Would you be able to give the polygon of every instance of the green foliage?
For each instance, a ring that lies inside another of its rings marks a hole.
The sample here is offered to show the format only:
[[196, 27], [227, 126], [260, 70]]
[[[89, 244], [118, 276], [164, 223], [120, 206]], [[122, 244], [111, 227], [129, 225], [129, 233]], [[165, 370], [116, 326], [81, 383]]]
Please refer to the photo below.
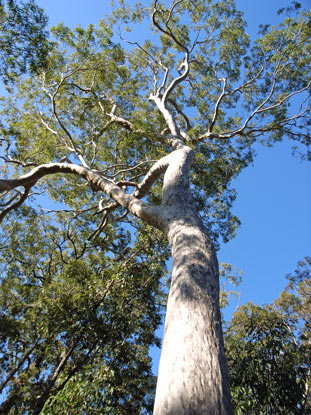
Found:
[[234, 315], [225, 334], [225, 345], [229, 368], [234, 414], [307, 414], [308, 412], [300, 409], [303, 408], [306, 377], [306, 370], [303, 364], [303, 352], [296, 341], [292, 322], [279, 312], [268, 306], [260, 307], [250, 303], [240, 308]]
[[[144, 52], [139, 49], [127, 51], [112, 39], [112, 23], [102, 21], [100, 29], [96, 31], [92, 25], [87, 29], [78, 28], [73, 30], [60, 25], [51, 30], [58, 42], [50, 56], [49, 69], [45, 74], [37, 78], [33, 77], [19, 85], [18, 105], [9, 98], [4, 101], [2, 134], [5, 139], [2, 146], [9, 148], [9, 156], [26, 164], [37, 164], [64, 160], [77, 161], [77, 156], [80, 152], [90, 167], [104, 172], [107, 176], [130, 182], [147, 172], [153, 161], [166, 154], [168, 148], [158, 145], [153, 136], [155, 132], [161, 133], [165, 126], [163, 118], [148, 98], [154, 75], [149, 71]], [[235, 199], [235, 192], [230, 187], [230, 180], [252, 161], [251, 141], [237, 138], [229, 145], [227, 141], [195, 143], [195, 137], [203, 130], [195, 116], [194, 121], [197, 125], [193, 139], [193, 145], [196, 150], [196, 162], [193, 166], [192, 180], [196, 206], [202, 213], [204, 222], [215, 242], [221, 238], [226, 241], [233, 237], [239, 224], [238, 219], [229, 211]], [[64, 202], [71, 207], [81, 207], [82, 194], [86, 203], [94, 197], [90, 188], [81, 189], [77, 179], [66, 179], [66, 187], [62, 177], [48, 178], [47, 190], [53, 200]], [[116, 115], [130, 121], [133, 128], [122, 128], [111, 121], [110, 113], [115, 102], [117, 109]], [[162, 53], [158, 46], [148, 41], [142, 46], [156, 57]], [[178, 94], [182, 102], [181, 108], [189, 105], [185, 89], [181, 88]], [[160, 200], [155, 186], [149, 200]], [[131, 166], [128, 172], [121, 168], [122, 174], [118, 174], [116, 166]], [[168, 53], [173, 65], [180, 57]], [[210, 97], [206, 96], [203, 101], [207, 102]], [[16, 165], [18, 173], [23, 171]]]
[[48, 20], [42, 9], [37, 6], [33, 0], [25, 2], [17, 0], [0, 0], [0, 55], [1, 59], [0, 70], [0, 76], [6, 84], [12, 82], [18, 75], [23, 74], [28, 71], [35, 73], [39, 72], [47, 66], [47, 55], [51, 46], [48, 40], [48, 33], [45, 29]]
[[235, 414], [297, 414], [306, 415], [310, 413], [311, 405], [311, 396], [310, 392], [311, 378], [310, 327], [311, 313], [310, 258], [306, 257], [298, 263], [297, 269], [292, 274], [286, 275], [289, 282], [287, 287], [271, 305], [260, 307], [249, 303], [235, 312], [225, 331], [225, 344], [231, 384], [231, 390]]
[[292, 274], [286, 275], [289, 282], [287, 287], [275, 301], [274, 306], [279, 310], [296, 325], [296, 334], [302, 353], [304, 366], [307, 372], [307, 379], [303, 406], [305, 413], [310, 412], [311, 408], [311, 328], [310, 324], [311, 318], [311, 258], [306, 256], [303, 260], [299, 261], [297, 269]]
[[229, 303], [229, 301], [232, 296], [239, 297], [239, 293], [231, 288], [236, 287], [241, 283], [242, 279], [243, 271], [237, 269], [237, 267], [233, 268], [231, 264], [225, 263], [220, 263], [220, 280], [221, 284], [220, 288], [220, 304], [221, 308], [225, 308]]
[[[78, 245], [74, 236], [70, 247], [63, 240], [62, 231], [37, 214], [34, 210], [24, 208], [20, 213], [5, 224], [1, 238], [2, 253], [1, 306], [1, 346], [0, 375], [6, 398], [0, 409], [6, 413], [23, 414], [30, 408], [36, 413], [44, 408], [43, 413], [85, 413], [89, 414], [106, 413], [126, 414], [131, 413], [151, 413], [153, 400], [154, 382], [151, 373], [151, 361], [148, 355], [149, 346], [160, 343], [153, 333], [161, 321], [161, 316], [163, 297], [159, 281], [165, 270], [166, 254], [163, 250], [160, 234], [158, 240], [158, 255], [153, 254], [149, 245], [139, 248], [139, 256], [134, 255], [138, 241], [129, 252], [125, 254], [126, 235], [114, 235], [120, 242], [115, 245], [112, 229], [111, 242], [114, 253], [108, 251], [110, 233], [107, 229], [106, 249], [96, 243], [82, 259], [74, 259]], [[138, 229], [137, 240], [149, 238]]]

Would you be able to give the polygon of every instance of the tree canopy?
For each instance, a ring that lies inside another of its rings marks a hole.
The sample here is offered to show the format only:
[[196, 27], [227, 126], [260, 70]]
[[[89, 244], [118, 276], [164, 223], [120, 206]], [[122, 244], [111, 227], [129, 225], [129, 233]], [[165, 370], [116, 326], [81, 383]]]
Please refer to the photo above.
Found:
[[242, 306], [233, 316], [225, 333], [225, 343], [230, 375], [231, 391], [235, 414], [307, 414], [308, 410], [305, 406], [306, 370], [304, 354], [302, 349], [297, 343], [294, 333], [295, 327], [292, 322], [270, 306], [260, 307], [250, 303]]
[[47, 56], [51, 46], [48, 40], [48, 33], [46, 29], [48, 20], [42, 9], [37, 6], [33, 0], [23, 2], [16, 0], [0, 0], [0, 76], [5, 83], [12, 83], [17, 76], [25, 73], [28, 71], [37, 73], [44, 68], [46, 68], [47, 62]]
[[[18, 81], [13, 95], [2, 98], [0, 147], [1, 234], [1, 358], [0, 362], [2, 389], [6, 397], [0, 409], [4, 413], [82, 413], [137, 414], [151, 413], [154, 385], [148, 353], [149, 346], [160, 343], [154, 333], [160, 322], [168, 287], [166, 263], [169, 253], [161, 212], [173, 203], [162, 198], [163, 176], [173, 153], [186, 147], [195, 153], [190, 175], [193, 204], [215, 245], [221, 240], [227, 241], [235, 235], [239, 220], [230, 212], [236, 194], [230, 183], [253, 159], [255, 143], [259, 141], [269, 145], [286, 137], [306, 145], [305, 157], [309, 158], [310, 131], [311, 49], [311, 13], [306, 11], [286, 17], [278, 27], [262, 26], [257, 40], [252, 44], [246, 32], [246, 24], [233, 1], [188, 1], [160, 2], [156, 0], [147, 5], [130, 6], [121, 0], [111, 15], [94, 27], [70, 29], [61, 24], [52, 29], [53, 45], [43, 67], [32, 54], [45, 42], [45, 17], [38, 8], [29, 23], [31, 8], [20, 8], [21, 20], [8, 20], [8, 25], [22, 24], [21, 35], [32, 33], [31, 38], [23, 37], [5, 49], [5, 67], [15, 73], [37, 68], [38, 72]], [[14, 59], [20, 43], [25, 41], [30, 49], [20, 61]], [[150, 28], [142, 40], [141, 27]], [[2, 23], [3, 34], [12, 29]], [[164, 187], [166, 193], [172, 184], [167, 180]], [[10, 78], [9, 72], [3, 71], [4, 80]], [[9, 11], [18, 3], [8, 2]]]

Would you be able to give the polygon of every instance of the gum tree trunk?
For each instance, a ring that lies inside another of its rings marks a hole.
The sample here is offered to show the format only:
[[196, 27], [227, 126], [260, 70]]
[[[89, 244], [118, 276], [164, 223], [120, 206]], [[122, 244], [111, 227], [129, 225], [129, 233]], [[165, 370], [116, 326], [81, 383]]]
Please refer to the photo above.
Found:
[[189, 167], [193, 156], [190, 148], [185, 147], [176, 151], [167, 169], [164, 180], [163, 197], [163, 206], [166, 210], [167, 234], [172, 249], [173, 267], [171, 286], [167, 306], [165, 328], [159, 371], [154, 410], [154, 415], [227, 415], [232, 414], [226, 359], [224, 352], [219, 301], [219, 286], [218, 263], [214, 248], [200, 219], [193, 206], [189, 186]]

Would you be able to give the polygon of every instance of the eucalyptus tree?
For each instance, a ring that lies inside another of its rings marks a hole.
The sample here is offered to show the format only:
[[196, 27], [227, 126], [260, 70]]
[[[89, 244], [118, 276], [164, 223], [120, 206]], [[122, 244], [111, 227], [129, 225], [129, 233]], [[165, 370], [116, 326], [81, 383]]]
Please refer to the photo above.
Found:
[[[3, 239], [4, 246], [10, 246], [12, 224], [21, 219], [24, 230], [30, 225], [27, 218], [23, 221], [23, 205], [34, 204], [37, 196], [48, 211], [36, 208], [36, 218], [55, 213], [51, 224], [58, 230], [49, 233], [49, 243], [58, 254], [57, 260], [44, 256], [47, 265], [62, 264], [68, 257], [77, 261], [84, 257], [89, 264], [103, 256], [111, 262], [122, 260], [123, 269], [133, 261], [139, 269], [141, 262], [149, 264], [149, 272], [158, 282], [164, 273], [154, 273], [157, 252], [149, 252], [154, 243], [159, 249], [159, 263], [164, 260], [166, 247], [162, 237], [167, 238], [171, 248], [173, 267], [166, 312], [166, 321], [155, 401], [154, 414], [232, 414], [220, 316], [218, 264], [214, 247], [219, 237], [227, 240], [234, 235], [238, 220], [229, 211], [235, 196], [229, 182], [253, 159], [253, 143], [260, 141], [270, 145], [284, 137], [310, 144], [309, 126], [310, 122], [310, 13], [302, 12], [298, 17], [288, 17], [277, 27], [262, 26], [258, 39], [251, 46], [243, 18], [233, 1], [179, 1], [163, 2], [156, 0], [145, 6], [140, 4], [131, 8], [122, 1], [112, 15], [101, 22], [98, 30], [91, 26], [85, 30], [79, 27], [73, 31], [61, 25], [52, 30], [57, 43], [50, 57], [48, 70], [21, 83], [17, 97], [7, 99], [2, 114], [2, 159], [0, 187], [3, 197], [0, 218], [8, 230]], [[55, 363], [53, 383], [47, 392], [56, 397], [59, 381]], [[149, 260], [139, 258], [146, 247]], [[33, 258], [27, 265], [30, 270], [37, 264]], [[57, 202], [56, 207], [50, 207], [47, 197]], [[115, 246], [114, 239], [121, 236], [121, 245]], [[141, 290], [139, 284], [132, 290]]]

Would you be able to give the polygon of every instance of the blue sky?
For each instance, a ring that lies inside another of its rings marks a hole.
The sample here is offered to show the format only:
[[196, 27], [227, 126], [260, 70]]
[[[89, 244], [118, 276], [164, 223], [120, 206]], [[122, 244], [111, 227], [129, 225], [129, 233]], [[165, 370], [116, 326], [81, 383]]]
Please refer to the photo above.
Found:
[[[311, 191], [311, 163], [303, 162], [291, 155], [291, 144], [287, 142], [276, 144], [272, 149], [258, 146], [254, 165], [244, 170], [234, 183], [237, 193], [234, 211], [242, 223], [235, 239], [222, 247], [218, 255], [220, 261], [228, 262], [244, 271], [243, 282], [237, 290], [241, 293], [240, 304], [251, 301], [257, 304], [269, 303], [277, 297], [286, 284], [285, 275], [293, 271], [298, 261], [310, 253], [311, 241]], [[84, 27], [89, 23], [96, 24], [110, 9], [108, 0], [37, 0], [38, 4], [45, 10], [50, 19], [50, 24], [54, 25], [62, 21], [65, 25], [72, 26], [80, 25]], [[281, 20], [276, 11], [290, 3], [283, 0], [237, 0], [238, 8], [243, 11], [248, 24], [250, 34], [255, 37], [259, 23], [276, 24]], [[307, 9], [311, 8], [311, 0], [303, 0], [299, 2]], [[229, 314], [237, 304], [235, 302], [225, 315], [229, 318]]]

